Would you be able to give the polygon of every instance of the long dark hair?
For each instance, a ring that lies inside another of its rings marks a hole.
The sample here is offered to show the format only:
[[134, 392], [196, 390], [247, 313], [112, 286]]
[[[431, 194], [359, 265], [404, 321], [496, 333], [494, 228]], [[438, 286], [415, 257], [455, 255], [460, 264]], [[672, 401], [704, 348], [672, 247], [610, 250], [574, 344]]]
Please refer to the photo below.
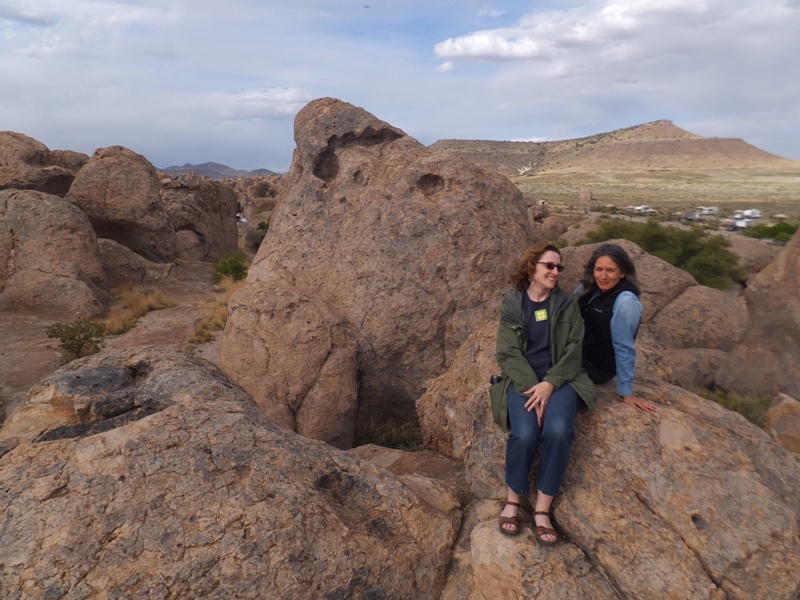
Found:
[[521, 258], [516, 269], [511, 275], [509, 279], [513, 287], [519, 291], [526, 291], [530, 284], [530, 273], [535, 271], [537, 264], [540, 259], [546, 252], [551, 251], [556, 253], [561, 257], [561, 249], [551, 243], [544, 242], [540, 242], [527, 248]]
[[635, 292], [638, 296], [641, 292], [640, 285], [636, 276], [636, 269], [632, 260], [626, 251], [618, 245], [610, 243], [606, 243], [598, 247], [593, 253], [585, 265], [584, 270], [583, 277], [581, 281], [583, 288], [585, 294], [596, 289], [596, 285], [594, 275], [594, 267], [597, 260], [601, 257], [608, 257], [619, 267], [622, 273], [634, 289]]

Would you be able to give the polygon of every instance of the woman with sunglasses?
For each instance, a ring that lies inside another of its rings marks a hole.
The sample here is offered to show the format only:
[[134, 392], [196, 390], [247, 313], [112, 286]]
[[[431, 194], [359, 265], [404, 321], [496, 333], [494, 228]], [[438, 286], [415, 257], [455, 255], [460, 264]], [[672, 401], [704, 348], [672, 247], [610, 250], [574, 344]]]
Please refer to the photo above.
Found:
[[632, 386], [636, 357], [635, 340], [642, 314], [642, 306], [639, 299], [640, 289], [636, 276], [635, 265], [623, 248], [615, 244], [603, 244], [596, 249], [586, 264], [582, 281], [576, 292], [579, 296], [579, 304], [586, 328], [583, 349], [583, 365], [592, 381], [597, 384], [606, 383], [616, 376], [616, 391], [625, 403], [645, 412], [657, 412], [655, 405], [632, 394]]
[[545, 545], [556, 544], [558, 537], [552, 523], [551, 507], [554, 496], [558, 493], [567, 464], [574, 433], [574, 417], [581, 405], [594, 406], [595, 389], [581, 365], [584, 324], [575, 298], [559, 289], [558, 278], [563, 269], [559, 247], [542, 242], [527, 249], [511, 277], [513, 288], [504, 294], [500, 310], [500, 323], [497, 335], [497, 361], [502, 370], [502, 379], [490, 388], [494, 420], [507, 432], [505, 479], [508, 487], [506, 501], [499, 518], [499, 530], [506, 535], [516, 535], [520, 533], [519, 511], [521, 498], [529, 493], [529, 476], [537, 448], [541, 448], [537, 477], [537, 493], [534, 512], [536, 540]]

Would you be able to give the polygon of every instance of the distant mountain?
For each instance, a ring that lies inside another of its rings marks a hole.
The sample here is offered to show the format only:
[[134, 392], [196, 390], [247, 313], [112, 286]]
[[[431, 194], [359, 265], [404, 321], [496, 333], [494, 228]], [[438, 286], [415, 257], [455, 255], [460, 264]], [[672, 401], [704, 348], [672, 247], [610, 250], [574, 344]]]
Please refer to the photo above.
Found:
[[182, 166], [172, 166], [159, 170], [168, 174], [177, 174], [193, 172], [200, 176], [205, 176], [216, 179], [250, 177], [248, 176], [276, 174], [272, 171], [267, 169], [258, 169], [251, 171], [239, 170], [214, 162], [208, 162], [201, 164], [191, 164], [187, 163]]
[[499, 171], [509, 176], [607, 171], [649, 171], [655, 169], [697, 170], [751, 168], [786, 168], [797, 169], [800, 162], [782, 158], [759, 149], [739, 139], [702, 137], [679, 128], [666, 119], [582, 138], [559, 141], [524, 142], [467, 140], [440, 140], [428, 147], [434, 151], [458, 154], [471, 161]]

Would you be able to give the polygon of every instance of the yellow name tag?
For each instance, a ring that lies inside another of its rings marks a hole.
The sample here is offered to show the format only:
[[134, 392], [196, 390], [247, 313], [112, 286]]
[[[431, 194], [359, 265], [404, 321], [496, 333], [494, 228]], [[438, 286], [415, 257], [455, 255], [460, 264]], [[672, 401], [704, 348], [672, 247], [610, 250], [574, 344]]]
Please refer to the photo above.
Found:
[[534, 314], [536, 322], [537, 321], [538, 322], [547, 320], [547, 311], [546, 309], [542, 309], [540, 310], [536, 310]]

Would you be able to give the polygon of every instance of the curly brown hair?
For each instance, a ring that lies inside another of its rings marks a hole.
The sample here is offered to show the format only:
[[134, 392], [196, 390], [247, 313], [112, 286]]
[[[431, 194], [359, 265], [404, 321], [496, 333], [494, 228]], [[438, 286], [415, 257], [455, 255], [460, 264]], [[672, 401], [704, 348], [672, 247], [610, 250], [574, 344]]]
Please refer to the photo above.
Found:
[[556, 245], [546, 242], [539, 242], [527, 248], [520, 259], [517, 267], [510, 276], [509, 280], [513, 287], [520, 291], [524, 291], [530, 286], [530, 273], [535, 271], [537, 263], [544, 254], [549, 251], [553, 251], [562, 257], [561, 250]]

